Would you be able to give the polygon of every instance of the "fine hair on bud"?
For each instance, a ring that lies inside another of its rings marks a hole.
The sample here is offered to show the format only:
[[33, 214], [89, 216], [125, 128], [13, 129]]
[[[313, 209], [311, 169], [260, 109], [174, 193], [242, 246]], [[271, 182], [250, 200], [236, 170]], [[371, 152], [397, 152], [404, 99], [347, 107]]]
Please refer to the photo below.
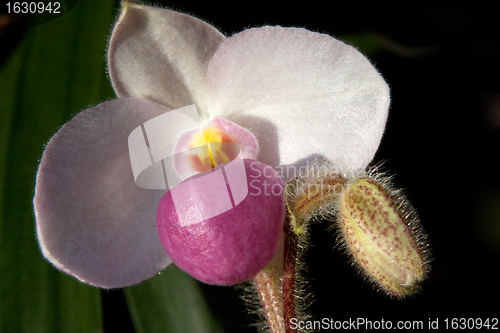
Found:
[[344, 175], [340, 174], [338, 169], [333, 166], [330, 162], [321, 160], [316, 160], [309, 165], [299, 173], [299, 177], [289, 182], [286, 188], [286, 194], [287, 204], [290, 210], [301, 223], [309, 223], [313, 221], [330, 220], [335, 218], [339, 200], [341, 195], [346, 189], [348, 182], [348, 178]]
[[415, 210], [401, 189], [396, 189], [391, 183], [392, 178], [379, 171], [380, 166], [375, 166], [363, 175], [349, 179], [345, 190], [342, 194], [336, 208], [338, 215], [337, 224], [338, 238], [343, 249], [364, 279], [372, 283], [376, 289], [381, 290], [391, 297], [404, 298], [419, 291], [421, 283], [425, 280], [430, 269], [430, 247], [420, 221]]

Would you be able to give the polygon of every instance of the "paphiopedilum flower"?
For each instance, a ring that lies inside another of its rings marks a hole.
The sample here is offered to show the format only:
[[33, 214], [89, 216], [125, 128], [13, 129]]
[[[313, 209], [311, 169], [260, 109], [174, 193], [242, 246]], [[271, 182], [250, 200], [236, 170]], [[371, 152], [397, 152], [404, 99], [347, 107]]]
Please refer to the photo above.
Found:
[[[246, 158], [270, 166], [299, 165], [309, 159], [320, 157], [339, 167], [340, 173], [353, 173], [365, 169], [375, 154], [384, 130], [389, 104], [389, 88], [371, 63], [357, 50], [329, 36], [299, 28], [267, 27], [249, 29], [227, 38], [212, 26], [193, 17], [161, 8], [125, 3], [110, 40], [108, 54], [109, 75], [118, 99], [112, 100], [83, 111], [59, 130], [47, 145], [38, 170], [34, 202], [39, 243], [45, 257], [58, 268], [89, 284], [109, 288], [128, 286], [152, 277], [172, 262], [161, 243], [156, 224], [157, 208], [166, 191], [142, 189], [136, 185], [130, 162], [127, 138], [133, 130], [147, 121], [168, 111], [195, 104], [204, 127], [239, 145]], [[240, 211], [239, 217], [255, 223], [267, 224], [266, 213], [277, 227], [284, 218], [278, 213], [282, 199], [271, 203], [262, 199]], [[257, 228], [240, 223], [234, 226], [246, 237], [242, 242], [251, 242], [256, 238], [245, 234]], [[246, 257], [245, 249], [231, 248], [239, 257]], [[187, 148], [196, 139], [194, 135], [186, 141]], [[275, 251], [277, 244], [270, 244], [268, 252]], [[279, 241], [276, 234], [269, 239], [275, 243]]]

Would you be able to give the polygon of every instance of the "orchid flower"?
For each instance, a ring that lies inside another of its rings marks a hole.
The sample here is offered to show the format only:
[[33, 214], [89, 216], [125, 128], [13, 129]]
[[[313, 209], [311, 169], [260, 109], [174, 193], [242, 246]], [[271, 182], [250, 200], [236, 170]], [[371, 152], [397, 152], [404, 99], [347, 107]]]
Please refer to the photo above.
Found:
[[[211, 141], [229, 141], [239, 145], [245, 159], [258, 161], [260, 168], [297, 167], [310, 160], [321, 158], [336, 166], [342, 175], [364, 171], [377, 151], [385, 126], [389, 105], [389, 89], [382, 77], [367, 59], [356, 49], [327, 35], [300, 28], [266, 27], [248, 29], [227, 38], [212, 26], [196, 18], [170, 10], [125, 2], [110, 39], [108, 54], [109, 77], [118, 98], [84, 110], [60, 129], [47, 145], [38, 170], [34, 202], [37, 233], [41, 250], [46, 258], [59, 269], [89, 284], [106, 288], [129, 286], [150, 278], [172, 263], [190, 256], [197, 256], [196, 251], [168, 254], [160, 239], [162, 233], [157, 227], [157, 214], [169, 215], [167, 206], [160, 213], [159, 204], [166, 191], [142, 189], [136, 185], [130, 162], [127, 138], [133, 130], [152, 118], [192, 104], [196, 106], [204, 129], [220, 139]], [[247, 261], [260, 262], [252, 270], [263, 268], [275, 253], [281, 236], [278, 232], [283, 224], [283, 200], [257, 197], [234, 216], [251, 224], [225, 222], [225, 232], [244, 235], [242, 243], [252, 245], [259, 236], [266, 238], [263, 260], [253, 251]], [[185, 149], [195, 148], [196, 133], [175, 143]], [[241, 249], [231, 248], [236, 257], [247, 257], [248, 246]], [[254, 234], [270, 224], [269, 233]], [[239, 274], [235, 281], [252, 277]], [[225, 265], [208, 259], [208, 265]], [[225, 247], [223, 241], [210, 247]], [[202, 275], [211, 281], [206, 270]], [[275, 183], [286, 181], [276, 178]], [[184, 237], [179, 233], [176, 239]]]

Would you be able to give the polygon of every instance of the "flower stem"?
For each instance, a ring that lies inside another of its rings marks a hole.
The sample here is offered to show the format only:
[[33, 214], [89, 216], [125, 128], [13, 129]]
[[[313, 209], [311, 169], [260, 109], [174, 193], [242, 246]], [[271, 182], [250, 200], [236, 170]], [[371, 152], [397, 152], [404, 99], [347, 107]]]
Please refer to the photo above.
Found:
[[281, 281], [281, 277], [276, 270], [269, 271], [267, 270], [263, 270], [254, 277], [254, 284], [259, 296], [261, 304], [263, 307], [264, 313], [271, 333], [285, 333], [285, 329], [283, 317], [283, 313], [282, 292], [280, 287]]
[[347, 181], [342, 177], [333, 175], [329, 177], [301, 180], [297, 179], [288, 183], [286, 194], [287, 212], [283, 229], [283, 241], [279, 250], [271, 262], [254, 279], [254, 286], [257, 292], [270, 333], [291, 333], [297, 330], [291, 328], [292, 319], [304, 319], [309, 317], [304, 311], [311, 297], [305, 294], [304, 287], [304, 281], [300, 276], [303, 265], [301, 261], [307, 246], [309, 221], [319, 212], [330, 207], [331, 203], [338, 198], [341, 189]]
[[284, 233], [285, 237], [284, 242], [284, 251], [283, 274], [283, 282], [282, 286], [283, 294], [283, 313], [286, 333], [293, 332], [293, 330], [290, 325], [292, 318], [296, 318], [296, 312], [295, 295], [296, 283], [295, 279], [297, 250], [297, 236], [293, 231], [290, 222], [290, 216], [288, 213], [284, 226]]
[[296, 317], [295, 292], [296, 283], [295, 278], [296, 268], [297, 238], [292, 228], [290, 215], [288, 213], [284, 224], [284, 239], [278, 252], [269, 265], [256, 276], [254, 278], [254, 285], [260, 300], [270, 332], [275, 333], [286, 333], [293, 332], [289, 324], [291, 319]]

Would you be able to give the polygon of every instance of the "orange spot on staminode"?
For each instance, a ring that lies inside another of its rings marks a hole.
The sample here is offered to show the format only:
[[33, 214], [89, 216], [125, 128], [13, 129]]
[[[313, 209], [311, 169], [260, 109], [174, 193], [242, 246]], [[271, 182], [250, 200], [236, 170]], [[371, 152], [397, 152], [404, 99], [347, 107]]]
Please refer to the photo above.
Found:
[[[187, 157], [193, 169], [199, 172], [203, 172], [208, 171], [220, 164], [229, 162], [236, 157], [234, 153], [234, 148], [226, 145], [218, 144], [216, 143], [225, 143], [223, 142], [235, 143], [234, 138], [220, 129], [215, 127], [209, 127], [202, 130], [194, 135], [189, 144], [188, 149], [194, 149], [199, 147], [194, 154]], [[209, 143], [215, 143], [212, 145]]]

